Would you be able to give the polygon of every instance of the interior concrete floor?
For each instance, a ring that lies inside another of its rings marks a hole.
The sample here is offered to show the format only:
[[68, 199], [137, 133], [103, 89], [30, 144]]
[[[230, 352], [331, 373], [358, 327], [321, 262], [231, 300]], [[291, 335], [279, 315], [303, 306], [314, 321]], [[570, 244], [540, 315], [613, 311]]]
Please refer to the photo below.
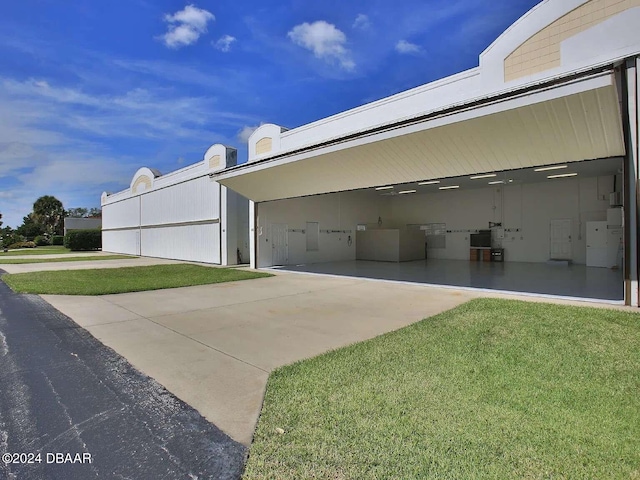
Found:
[[397, 263], [356, 260], [278, 267], [278, 269], [290, 271], [327, 274], [342, 276], [378, 279], [435, 285], [493, 290], [507, 292], [527, 293], [609, 301], [624, 301], [622, 270], [592, 267], [581, 265], [554, 265], [545, 263], [499, 262], [475, 262], [460, 260], [429, 259], [423, 260]]

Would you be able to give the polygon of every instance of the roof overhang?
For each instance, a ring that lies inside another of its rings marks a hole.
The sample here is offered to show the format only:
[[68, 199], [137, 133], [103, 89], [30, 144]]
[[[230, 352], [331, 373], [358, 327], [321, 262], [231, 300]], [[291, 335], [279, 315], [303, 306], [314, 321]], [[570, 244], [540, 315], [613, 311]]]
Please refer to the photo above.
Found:
[[258, 202], [417, 181], [516, 169], [624, 155], [623, 130], [614, 73], [608, 71], [594, 75], [544, 87], [531, 91], [518, 92], [471, 106], [463, 105], [415, 122], [403, 123], [328, 144], [244, 165], [212, 175], [213, 179], [252, 200]]

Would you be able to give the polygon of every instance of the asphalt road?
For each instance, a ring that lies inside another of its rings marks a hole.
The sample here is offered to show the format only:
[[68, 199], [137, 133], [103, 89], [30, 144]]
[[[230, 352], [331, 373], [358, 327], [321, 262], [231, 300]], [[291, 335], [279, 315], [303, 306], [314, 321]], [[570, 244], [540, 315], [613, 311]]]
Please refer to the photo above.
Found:
[[77, 480], [94, 479], [171, 480], [236, 479], [240, 477], [247, 454], [246, 448], [231, 439], [192, 408], [178, 399], [152, 379], [135, 370], [128, 362], [36, 295], [15, 294], [0, 280], [0, 480]]

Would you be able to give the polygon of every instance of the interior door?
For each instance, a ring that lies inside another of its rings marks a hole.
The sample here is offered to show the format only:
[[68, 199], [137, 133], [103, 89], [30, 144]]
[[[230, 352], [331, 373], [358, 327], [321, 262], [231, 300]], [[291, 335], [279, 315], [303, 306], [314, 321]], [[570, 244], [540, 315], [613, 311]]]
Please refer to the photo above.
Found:
[[572, 219], [553, 219], [550, 223], [550, 259], [559, 260], [572, 260], [572, 240], [571, 236], [572, 228]]
[[284, 224], [271, 224], [270, 228], [271, 230], [272, 258], [272, 265], [274, 266], [287, 265], [288, 261], [288, 225]]

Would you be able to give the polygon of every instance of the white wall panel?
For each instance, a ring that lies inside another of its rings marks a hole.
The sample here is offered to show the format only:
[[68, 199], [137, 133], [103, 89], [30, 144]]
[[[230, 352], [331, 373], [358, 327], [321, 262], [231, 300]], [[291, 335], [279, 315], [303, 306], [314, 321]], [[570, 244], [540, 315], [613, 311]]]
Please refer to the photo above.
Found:
[[139, 208], [140, 199], [137, 197], [132, 198], [113, 203], [106, 204], [102, 206], [102, 228], [105, 229], [129, 227], [138, 226], [140, 217]]
[[204, 225], [195, 225], [149, 228], [142, 228], [141, 243], [142, 247], [141, 255], [145, 256], [211, 263], [220, 263], [220, 224], [206, 224]]
[[[258, 248], [259, 252], [258, 265], [262, 267], [272, 265], [272, 253], [271, 224], [286, 224], [288, 229], [299, 230], [305, 229], [307, 221], [320, 223], [319, 247], [317, 251], [307, 251], [306, 235], [299, 232], [288, 232], [288, 264], [309, 263], [350, 260], [355, 260], [355, 237], [356, 225], [360, 223], [377, 225], [378, 219], [386, 214], [386, 197], [362, 191], [358, 192], [346, 192], [261, 203], [258, 207]], [[326, 233], [321, 230], [351, 230], [351, 233]], [[350, 235], [352, 240], [351, 245], [347, 242]]]
[[139, 229], [135, 228], [130, 230], [125, 230], [103, 231], [102, 236], [102, 251], [105, 252], [118, 253], [134, 255], [139, 255], [139, 248], [140, 244], [139, 237]]
[[585, 230], [587, 221], [605, 220], [608, 206], [608, 194], [613, 185], [613, 177], [585, 177], [502, 187], [491, 187], [403, 196], [383, 196], [366, 192], [348, 192], [261, 203], [258, 207], [258, 237], [259, 251], [258, 266], [272, 266], [272, 251], [271, 224], [286, 224], [289, 230], [305, 228], [307, 222], [320, 222], [320, 229], [350, 229], [354, 243], [351, 248], [347, 244], [348, 235], [320, 233], [318, 251], [306, 251], [306, 234], [295, 232], [288, 232], [288, 264], [351, 260], [355, 259], [355, 228], [358, 223], [368, 224], [370, 228], [377, 228], [378, 217], [382, 220], [382, 228], [402, 228], [409, 224], [444, 223], [451, 232], [446, 234], [446, 248], [429, 248], [428, 258], [469, 260], [469, 230], [487, 229], [490, 222], [502, 222], [504, 227], [512, 231], [506, 232], [503, 243], [506, 261], [531, 262], [544, 262], [549, 260], [549, 227], [551, 219], [564, 218], [572, 219], [572, 261], [583, 265], [586, 260], [586, 245]]
[[532, 262], [544, 262], [550, 259], [549, 245], [550, 223], [552, 219], [572, 219], [572, 261], [578, 264], [584, 264], [586, 260], [586, 249], [585, 230], [587, 221], [606, 219], [608, 201], [602, 199], [603, 193], [608, 200], [608, 192], [601, 191], [614, 184], [610, 177], [585, 177], [509, 186], [504, 187], [504, 195], [500, 193], [501, 188], [485, 188], [407, 196], [403, 198], [394, 197], [391, 201], [393, 218], [396, 225], [432, 223], [446, 223], [446, 229], [454, 231], [447, 234], [445, 249], [430, 248], [428, 254], [429, 258], [469, 260], [469, 233], [454, 230], [472, 230], [488, 228], [489, 222], [502, 222], [505, 229], [513, 230], [505, 233], [503, 244], [505, 251], [505, 261]]
[[142, 205], [142, 225], [155, 225], [218, 219], [220, 214], [219, 201], [219, 184], [213, 181], [207, 176], [158, 190], [149, 192], [141, 197]]

